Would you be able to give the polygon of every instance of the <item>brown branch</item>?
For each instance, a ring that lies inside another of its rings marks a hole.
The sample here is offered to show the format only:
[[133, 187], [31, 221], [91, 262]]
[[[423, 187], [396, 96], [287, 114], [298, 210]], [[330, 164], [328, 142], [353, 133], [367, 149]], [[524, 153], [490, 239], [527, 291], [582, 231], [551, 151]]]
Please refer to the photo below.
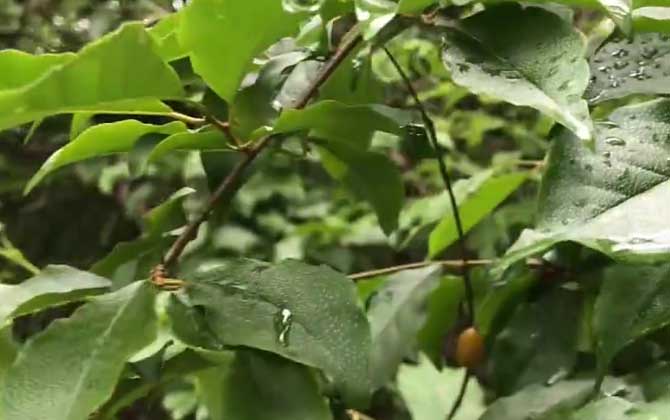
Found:
[[447, 268], [455, 268], [460, 270], [467, 265], [469, 267], [493, 265], [492, 264], [496, 261], [487, 259], [479, 260], [470, 260], [464, 261], [459, 259], [459, 260], [424, 261], [399, 265], [361, 272], [348, 275], [349, 278], [355, 281], [387, 274], [392, 274], [401, 271], [425, 267], [431, 265], [440, 265]]
[[[212, 194], [203, 213], [197, 218], [189, 223], [173, 244], [163, 259], [164, 266], [168, 267], [174, 264], [180, 257], [188, 243], [195, 238], [201, 224], [207, 220], [216, 205], [228, 205], [242, 184], [242, 176], [245, 171], [270, 142], [272, 136], [266, 136], [248, 150], [243, 158], [233, 169]], [[319, 71], [316, 78], [299, 98], [294, 108], [299, 109], [304, 108], [317, 93], [319, 89], [362, 39], [359, 26], [355, 25], [344, 37], [339, 47]]]
[[[495, 264], [496, 260], [488, 259], [470, 260], [464, 261], [460, 259], [456, 260], [443, 260], [423, 261], [382, 268], [350, 274], [348, 276], [351, 280], [358, 281], [382, 275], [392, 274], [401, 271], [412, 269], [420, 268], [432, 265], [440, 265], [446, 268], [452, 268], [459, 272], [465, 267], [474, 267], [489, 266]], [[538, 259], [527, 259], [526, 266], [533, 268], [538, 268], [546, 265], [546, 262]]]

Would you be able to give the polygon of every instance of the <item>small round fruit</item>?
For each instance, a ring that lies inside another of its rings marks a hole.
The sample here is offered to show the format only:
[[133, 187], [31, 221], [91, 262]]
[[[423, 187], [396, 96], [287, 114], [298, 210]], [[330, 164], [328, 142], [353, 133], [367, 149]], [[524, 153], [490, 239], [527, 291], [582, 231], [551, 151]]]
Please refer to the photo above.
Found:
[[459, 365], [470, 369], [477, 367], [485, 358], [484, 339], [480, 333], [473, 327], [469, 327], [460, 334], [457, 341], [456, 358]]

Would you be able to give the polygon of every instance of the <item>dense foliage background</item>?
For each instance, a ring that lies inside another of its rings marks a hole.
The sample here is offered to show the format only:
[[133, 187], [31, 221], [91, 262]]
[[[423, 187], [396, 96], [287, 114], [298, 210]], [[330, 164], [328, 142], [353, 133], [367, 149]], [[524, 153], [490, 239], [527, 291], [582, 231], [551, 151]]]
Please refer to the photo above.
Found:
[[[670, 413], [670, 265], [670, 101], [662, 97], [670, 92], [670, 9], [664, 0], [568, 0], [552, 2], [391, 0], [228, 0], [156, 1], [0, 0], [0, 239], [0, 419], [378, 419], [571, 419], [656, 419]], [[453, 184], [454, 211], [445, 183]], [[468, 386], [457, 405], [464, 378]]]

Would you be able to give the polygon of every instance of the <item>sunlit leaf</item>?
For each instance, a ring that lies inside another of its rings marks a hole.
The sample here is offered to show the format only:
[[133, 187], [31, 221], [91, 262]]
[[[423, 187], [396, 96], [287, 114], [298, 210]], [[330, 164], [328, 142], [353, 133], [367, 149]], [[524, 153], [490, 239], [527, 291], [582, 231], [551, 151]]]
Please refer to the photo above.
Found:
[[[140, 108], [145, 107], [149, 98], [177, 98], [183, 95], [181, 84], [175, 72], [163, 62], [153, 49], [153, 42], [141, 24], [125, 24], [118, 30], [84, 47], [75, 57], [67, 59], [60, 65], [53, 67], [31, 82], [15, 89], [0, 91], [0, 128], [7, 128], [54, 114], [84, 111], [138, 113], [138, 100], [142, 100]], [[151, 109], [156, 110], [155, 104]]]
[[183, 48], [187, 49], [195, 70], [216, 93], [228, 102], [232, 102], [245, 73], [249, 70], [253, 58], [281, 38], [296, 33], [302, 15], [286, 12], [278, 0], [233, 1], [221, 0], [193, 0], [181, 13], [179, 32], [179, 40]]

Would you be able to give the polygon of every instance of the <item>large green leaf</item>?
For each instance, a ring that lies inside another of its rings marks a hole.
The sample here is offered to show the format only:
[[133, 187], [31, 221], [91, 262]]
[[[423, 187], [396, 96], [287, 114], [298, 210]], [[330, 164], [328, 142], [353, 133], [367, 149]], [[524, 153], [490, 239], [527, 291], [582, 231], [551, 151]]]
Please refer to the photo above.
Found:
[[511, 396], [498, 399], [493, 404], [489, 405], [479, 420], [521, 420], [548, 419], [553, 415], [552, 419], [566, 419], [572, 411], [586, 402], [592, 392], [593, 386], [593, 380], [571, 380], [558, 382], [552, 386], [548, 386], [537, 384], [531, 385]]
[[439, 283], [438, 266], [430, 266], [425, 268], [404, 271], [389, 277], [382, 287], [377, 290], [369, 305], [368, 314], [372, 336], [371, 373], [374, 388], [379, 388], [394, 376], [398, 367], [402, 361], [414, 347], [416, 343], [416, 336], [426, 320], [426, 304], [429, 296]]
[[[61, 65], [53, 67], [31, 83], [15, 89], [0, 91], [0, 129], [6, 128], [55, 114], [82, 111], [115, 112], [135, 113], [146, 107], [148, 98], [171, 98], [183, 96], [181, 84], [176, 74], [154, 51], [154, 43], [141, 24], [133, 23], [123, 26], [115, 32], [86, 46], [73, 58], [64, 61]], [[156, 111], [159, 107], [155, 102], [151, 102], [150, 110]], [[143, 100], [139, 106], [137, 100]]]
[[347, 277], [324, 266], [311, 266], [295, 261], [285, 261], [275, 266], [252, 260], [234, 260], [226, 264], [191, 277], [183, 292], [172, 299], [169, 310], [175, 332], [180, 339], [191, 345], [219, 349], [223, 346], [241, 346], [252, 347], [275, 353], [295, 361], [321, 369], [331, 378], [347, 402], [352, 405], [364, 405], [369, 395], [370, 383], [368, 368], [370, 345], [369, 327], [364, 314], [358, 304], [355, 288]]
[[0, 389], [4, 389], [4, 380], [8, 370], [15, 360], [19, 348], [12, 335], [12, 330], [10, 326], [0, 329]]
[[179, 42], [178, 36], [181, 14], [179, 13], [172, 13], [158, 22], [158, 23], [148, 30], [156, 45], [156, 51], [158, 55], [168, 62], [188, 56], [188, 51]]
[[371, 138], [376, 130], [398, 135], [402, 134], [400, 126], [408, 121], [406, 114], [393, 109], [379, 105], [349, 105], [331, 100], [324, 100], [311, 105], [304, 109], [288, 109], [283, 112], [273, 127], [271, 133], [285, 133], [295, 131], [309, 130], [311, 136], [328, 140], [344, 142], [353, 147], [364, 150], [369, 147]]
[[229, 149], [229, 143], [220, 130], [206, 130], [208, 131], [190, 132], [183, 132], [174, 134], [164, 139], [152, 150], [147, 159], [149, 162], [158, 161], [167, 154], [173, 151], [204, 150], [220, 150]]
[[[425, 355], [421, 354], [419, 358], [419, 363], [415, 366], [405, 364], [401, 366], [398, 375], [398, 388], [414, 420], [444, 420], [449, 412], [462, 381], [463, 375], [463, 369], [453, 369], [447, 368], [439, 372]], [[454, 420], [468, 420], [477, 419], [485, 408], [483, 391], [476, 381], [471, 381], [469, 385], [462, 404]]]
[[[516, 172], [494, 176], [490, 171], [490, 176], [486, 176], [487, 172], [483, 172], [474, 176], [484, 178], [483, 182], [473, 189], [469, 189], [464, 197], [457, 201], [464, 232], [467, 232], [491, 212], [511, 194], [519, 188], [528, 176], [528, 172]], [[433, 257], [437, 256], [458, 239], [458, 233], [451, 209], [451, 204], [440, 223], [431, 232], [429, 240], [429, 255]]]
[[507, 325], [496, 337], [491, 350], [491, 358], [492, 364], [491, 375], [499, 394], [508, 395], [527, 385], [534, 383], [543, 383], [570, 372], [576, 360], [577, 352], [576, 348], [579, 326], [581, 302], [577, 293], [557, 288], [536, 301], [519, 307]]
[[645, 335], [670, 323], [670, 266], [666, 265], [657, 266], [631, 266], [615, 265], [605, 271], [601, 290], [596, 301], [593, 317], [594, 330], [596, 337], [598, 360], [601, 374], [604, 374], [614, 356], [628, 344]]
[[631, 39], [615, 39], [604, 44], [599, 49], [590, 59], [590, 64], [592, 76], [587, 93], [590, 102], [597, 103], [634, 94], [665, 94], [670, 93], [670, 46], [668, 35], [663, 35], [656, 33], [636, 33]]
[[374, 209], [381, 227], [387, 235], [394, 231], [398, 224], [398, 218], [404, 199], [404, 185], [399, 170], [390, 160], [387, 156], [376, 152], [363, 151], [340, 142], [321, 142], [320, 154], [322, 162], [330, 175], [341, 182], [358, 197], [369, 202]]
[[333, 418], [324, 397], [320, 395], [316, 379], [309, 368], [268, 353], [246, 350], [240, 350], [235, 353], [233, 360], [219, 368], [211, 369], [197, 375], [198, 395], [208, 411], [210, 420], [255, 420], [259, 419], [270, 420], [328, 420]]
[[656, 32], [670, 34], [670, 7], [642, 7], [633, 11], [634, 26], [637, 31], [650, 32]]
[[586, 102], [581, 97], [587, 85], [589, 76], [588, 65], [584, 59], [585, 45], [583, 38], [569, 23], [545, 9], [506, 4], [489, 8], [462, 21], [458, 30], [445, 30], [446, 42], [442, 58], [451, 72], [454, 82], [465, 87], [478, 94], [485, 94], [519, 105], [536, 108], [570, 129], [581, 139], [590, 139], [592, 129]]
[[285, 12], [281, 1], [271, 0], [237, 1], [233, 0], [193, 0], [181, 13], [179, 39], [182, 46], [188, 50], [194, 69], [217, 94], [228, 102], [232, 101], [245, 73], [250, 70], [250, 66], [254, 57], [282, 38], [296, 33], [302, 15]]
[[43, 309], [50, 306], [55, 306], [78, 300], [99, 293], [110, 286], [110, 281], [99, 276], [70, 267], [61, 265], [48, 266], [35, 276], [17, 285], [0, 285], [0, 299], [3, 303], [0, 307], [0, 328], [4, 327], [6, 323], [14, 317], [23, 315]]
[[43, 76], [49, 70], [72, 60], [76, 55], [72, 53], [34, 55], [16, 50], [4, 50], [0, 52], [0, 66], [3, 70], [0, 79], [0, 90], [14, 89], [19, 88], [36, 80]]
[[133, 284], [116, 292], [98, 297], [80, 308], [68, 319], [54, 321], [45, 331], [32, 338], [24, 347], [7, 374], [2, 392], [2, 418], [6, 420], [80, 420], [86, 418], [111, 395], [125, 363], [133, 354], [152, 341], [156, 333], [156, 321], [154, 307], [155, 289], [148, 282]]
[[105, 156], [112, 154], [127, 152], [131, 150], [140, 137], [152, 133], [168, 135], [187, 131], [186, 126], [180, 122], [174, 122], [162, 125], [147, 124], [136, 120], [126, 120], [117, 122], [97, 125], [86, 130], [66, 145], [53, 154], [49, 158], [35, 174], [26, 186], [26, 192], [29, 192], [44, 179], [47, 175], [64, 166], [91, 158]]
[[598, 125], [594, 151], [566, 130], [558, 132], [553, 142], [540, 192], [537, 230], [526, 230], [499, 264], [498, 269], [502, 270], [519, 260], [544, 251], [561, 241], [574, 241], [618, 259], [640, 261], [668, 260], [670, 252], [670, 233], [664, 208], [670, 189], [670, 134], [670, 100], [657, 100], [618, 109], [610, 115], [609, 121]]

